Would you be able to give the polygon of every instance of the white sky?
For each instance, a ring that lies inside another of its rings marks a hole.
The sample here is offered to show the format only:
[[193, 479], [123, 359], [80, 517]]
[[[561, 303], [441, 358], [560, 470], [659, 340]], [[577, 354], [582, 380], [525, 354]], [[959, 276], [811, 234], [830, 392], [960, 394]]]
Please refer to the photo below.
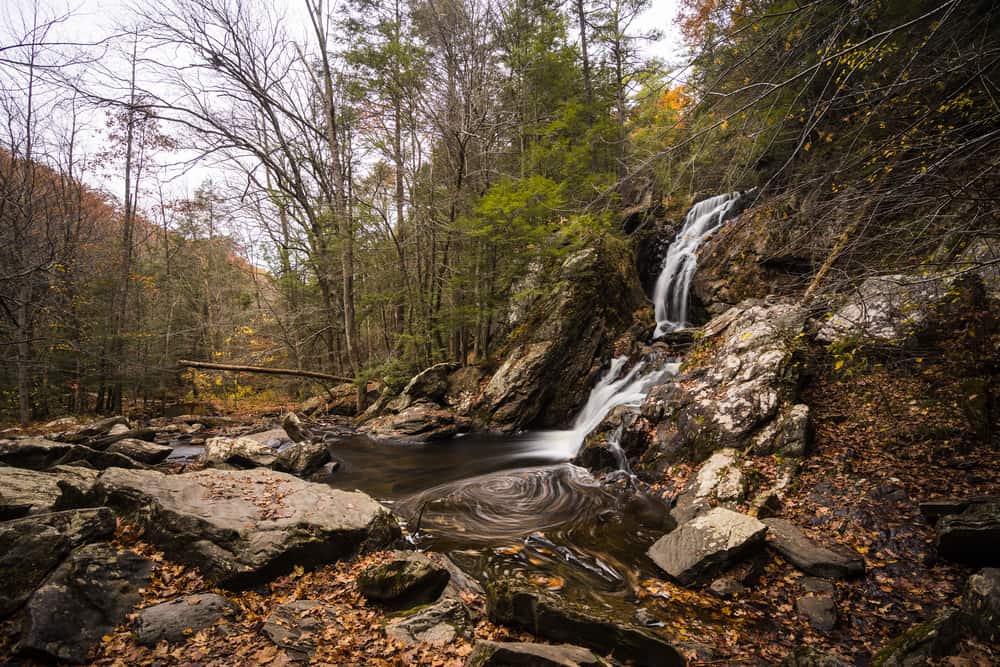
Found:
[[[37, 9], [41, 19], [70, 14], [69, 18], [51, 39], [83, 42], [98, 40], [115, 31], [119, 26], [129, 24], [128, 0], [0, 0], [0, 45], [12, 34], [22, 33], [25, 20], [29, 26], [33, 11]], [[677, 60], [681, 50], [680, 34], [673, 22], [679, 0], [653, 0], [652, 5], [634, 25], [640, 29], [655, 29], [663, 33], [663, 39], [646, 45], [646, 53], [672, 63]], [[184, 173], [175, 175], [167, 187], [170, 197], [189, 196], [200, 183], [209, 178], [222, 182], [225, 177], [209, 166], [200, 164]], [[101, 133], [103, 129], [103, 116], [96, 112], [84, 120], [88, 127], [89, 141], [84, 137], [83, 150], [93, 156], [101, 150]], [[93, 186], [106, 189], [120, 196], [120, 182], [114, 172], [102, 174], [99, 165], [84, 178]], [[298, 16], [306, 29], [302, 0], [272, 0], [275, 9], [286, 8], [288, 17], [293, 20]], [[170, 2], [170, 0], [145, 0], [151, 2]]]

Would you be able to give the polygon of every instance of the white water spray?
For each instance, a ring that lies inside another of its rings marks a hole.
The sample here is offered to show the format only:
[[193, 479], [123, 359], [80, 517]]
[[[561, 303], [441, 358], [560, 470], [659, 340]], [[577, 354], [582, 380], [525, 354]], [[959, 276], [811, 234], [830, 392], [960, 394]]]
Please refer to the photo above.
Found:
[[694, 205], [687, 214], [682, 228], [668, 248], [654, 291], [654, 303], [657, 326], [653, 337], [657, 338], [669, 332], [677, 331], [687, 325], [687, 308], [690, 285], [697, 265], [697, 251], [704, 240], [719, 228], [739, 198], [741, 193], [733, 192], [709, 198]]

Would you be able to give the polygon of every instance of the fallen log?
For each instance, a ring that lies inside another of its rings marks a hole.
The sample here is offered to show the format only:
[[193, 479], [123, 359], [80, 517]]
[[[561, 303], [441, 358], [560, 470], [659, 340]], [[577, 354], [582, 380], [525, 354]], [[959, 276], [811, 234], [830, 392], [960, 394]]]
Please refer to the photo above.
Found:
[[264, 374], [285, 375], [304, 377], [340, 383], [355, 383], [354, 378], [343, 377], [314, 371], [239, 365], [187, 360], [177, 360], [178, 366], [202, 369], [255, 373]]

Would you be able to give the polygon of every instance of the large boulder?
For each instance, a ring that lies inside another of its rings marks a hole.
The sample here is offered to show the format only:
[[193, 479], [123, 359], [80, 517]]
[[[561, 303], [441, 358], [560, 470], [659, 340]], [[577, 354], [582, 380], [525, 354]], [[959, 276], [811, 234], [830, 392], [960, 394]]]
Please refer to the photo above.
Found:
[[449, 583], [450, 574], [446, 568], [419, 552], [396, 552], [391, 559], [383, 563], [369, 567], [360, 574], [357, 581], [360, 592], [369, 600], [410, 606], [429, 603], [437, 599]]
[[677, 498], [671, 513], [672, 517], [680, 524], [706, 512], [717, 503], [733, 503], [742, 500], [745, 494], [746, 484], [740, 463], [740, 454], [736, 449], [725, 448], [715, 453], [704, 462], [690, 481], [685, 489]]
[[332, 459], [327, 445], [320, 443], [298, 442], [285, 448], [279, 452], [272, 466], [276, 470], [302, 476], [308, 475], [320, 469]]
[[43, 472], [0, 465], [0, 521], [22, 517], [31, 514], [36, 514], [77, 507], [90, 504], [92, 487], [98, 473], [89, 469], [72, 466], [58, 466], [50, 472]]
[[442, 405], [448, 392], [448, 381], [450, 374], [458, 368], [458, 363], [440, 363], [430, 367], [419, 373], [410, 380], [399, 396], [390, 403], [390, 407], [395, 411], [400, 411], [417, 401], [423, 400]]
[[418, 607], [416, 611], [391, 621], [386, 626], [386, 634], [390, 638], [411, 646], [426, 644], [442, 646], [452, 643], [459, 637], [472, 637], [473, 623], [468, 609], [460, 599], [447, 596], [426, 607]]
[[48, 435], [49, 439], [67, 443], [79, 444], [98, 437], [109, 435], [112, 430], [115, 426], [125, 426], [127, 431], [129, 427], [129, 421], [124, 417], [119, 415], [106, 418], [78, 427], [65, 431]]
[[595, 246], [575, 253], [565, 260], [559, 269], [555, 286], [536, 301], [524, 322], [518, 326], [508, 343], [504, 361], [482, 393], [473, 409], [478, 420], [484, 425], [505, 430], [517, 430], [530, 425], [559, 426], [567, 424], [583, 402], [599, 369], [594, 361], [608, 358], [614, 340], [633, 323], [634, 312], [647, 306], [636, 272], [633, 254], [623, 243], [610, 237], [603, 237]]
[[44, 470], [56, 465], [74, 463], [101, 469], [109, 467], [118, 467], [139, 468], [144, 466], [128, 456], [118, 452], [97, 450], [85, 445], [62, 443], [35, 437], [0, 440], [0, 464], [36, 470]]
[[962, 611], [972, 618], [981, 637], [985, 640], [994, 642], [1000, 639], [1000, 568], [986, 568], [969, 577], [962, 600]]
[[447, 439], [472, 429], [472, 422], [467, 418], [457, 414], [452, 410], [425, 400], [418, 400], [396, 413], [390, 412], [365, 423], [360, 427], [361, 431], [377, 438], [406, 441], [425, 441]]
[[89, 652], [100, 643], [102, 636], [112, 631], [141, 600], [141, 590], [150, 580], [151, 562], [131, 552], [120, 552], [109, 544], [93, 544], [74, 550], [32, 596], [27, 605], [22, 639], [17, 648], [18, 652], [81, 665], [87, 661]]
[[698, 348], [689, 353], [679, 375], [651, 390], [643, 403], [642, 414], [655, 429], [652, 446], [645, 456], [662, 464], [685, 460], [702, 461], [721, 446], [744, 450], [754, 435], [769, 423], [792, 411], [802, 370], [802, 334], [807, 312], [800, 305], [786, 303], [771, 304], [750, 301], [731, 309], [705, 326]]
[[801, 570], [814, 576], [832, 578], [845, 578], [862, 575], [865, 571], [864, 561], [858, 556], [842, 548], [833, 548], [819, 544], [807, 536], [799, 528], [789, 521], [781, 518], [766, 518], [762, 521], [768, 527], [767, 544], [789, 562]]
[[368, 549], [390, 547], [401, 536], [397, 521], [384, 507], [363, 493], [338, 490], [266, 469], [235, 471], [213, 469], [168, 476], [159, 472], [109, 469], [98, 478], [98, 490], [107, 504], [131, 516], [142, 527], [148, 540], [164, 549], [170, 557], [196, 566], [209, 581], [224, 587], [241, 588], [290, 571], [296, 565], [311, 567]]
[[235, 606], [223, 597], [215, 593], [202, 593], [182, 597], [145, 608], [136, 615], [135, 630], [137, 642], [142, 645], [152, 647], [163, 641], [170, 643], [185, 642], [190, 635], [213, 625], [235, 611]]
[[973, 565], [995, 567], [1000, 565], [1000, 503], [994, 502], [972, 504], [961, 513], [945, 516], [938, 522], [935, 545], [938, 556], [947, 560]]
[[106, 452], [121, 454], [141, 463], [149, 465], [155, 465], [165, 460], [174, 449], [168, 446], [133, 438], [125, 438], [110, 445]]
[[965, 614], [955, 608], [944, 608], [926, 621], [917, 624], [890, 642], [874, 656], [871, 664], [875, 667], [922, 667], [929, 664], [935, 659], [948, 655], [966, 633], [969, 628], [969, 619]]
[[518, 579], [508, 580], [500, 579], [487, 586], [487, 613], [492, 622], [516, 626], [538, 636], [557, 642], [576, 642], [605, 654], [610, 654], [620, 660], [647, 667], [668, 667], [685, 665], [685, 661], [678, 651], [665, 640], [651, 632], [623, 623], [610, 614], [569, 601]]
[[704, 583], [733, 563], [763, 546], [768, 527], [754, 518], [718, 506], [685, 523], [653, 544], [646, 553], [656, 565], [682, 585]]
[[69, 552], [78, 547], [110, 537], [114, 533], [116, 522], [110, 510], [106, 508], [95, 508], [32, 515], [28, 517], [0, 523], [0, 581], [5, 582], [0, 592], [0, 618], [5, 617], [23, 604], [50, 572], [58, 566]]
[[245, 436], [236, 438], [224, 437], [209, 438], [206, 442], [202, 458], [207, 465], [215, 465], [224, 464], [240, 468], [265, 467], [273, 465], [279, 456], [277, 450], [259, 437], [255, 438]]
[[466, 667], [606, 667], [610, 664], [585, 648], [568, 644], [554, 645], [520, 642], [497, 642], [481, 640], [475, 643], [473, 650], [466, 661]]

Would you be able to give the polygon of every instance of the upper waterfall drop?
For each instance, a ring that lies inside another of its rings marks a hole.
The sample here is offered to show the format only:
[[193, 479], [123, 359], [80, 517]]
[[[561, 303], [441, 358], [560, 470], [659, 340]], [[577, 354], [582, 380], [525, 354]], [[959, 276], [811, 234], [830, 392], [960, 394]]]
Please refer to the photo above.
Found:
[[657, 279], [653, 298], [657, 325], [653, 337], [657, 338], [686, 326], [688, 297], [692, 278], [697, 264], [697, 251], [703, 241], [720, 227], [741, 196], [741, 192], [732, 192], [715, 196], [695, 204], [686, 215], [683, 226], [669, 247], [663, 261], [663, 267]]

